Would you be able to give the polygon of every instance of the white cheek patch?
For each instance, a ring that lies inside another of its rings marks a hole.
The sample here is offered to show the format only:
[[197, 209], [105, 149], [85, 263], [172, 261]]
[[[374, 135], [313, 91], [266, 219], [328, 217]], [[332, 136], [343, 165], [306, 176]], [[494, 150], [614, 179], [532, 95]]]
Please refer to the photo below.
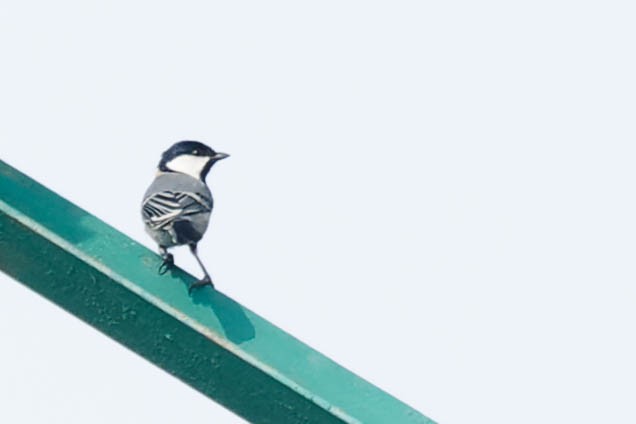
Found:
[[198, 179], [202, 171], [210, 159], [210, 157], [189, 155], [181, 155], [166, 163], [167, 168], [173, 171], [186, 174]]

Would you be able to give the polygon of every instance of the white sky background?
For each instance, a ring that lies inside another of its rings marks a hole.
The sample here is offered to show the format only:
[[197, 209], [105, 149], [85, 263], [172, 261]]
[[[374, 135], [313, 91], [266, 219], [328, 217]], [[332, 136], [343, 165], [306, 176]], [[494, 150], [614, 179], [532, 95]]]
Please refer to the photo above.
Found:
[[[635, 267], [636, 243], [634, 184], [636, 90], [634, 6], [628, 1], [450, 2], [393, 1], [251, 2], [53, 2], [0, 2], [0, 157], [150, 248], [137, 211], [161, 152], [178, 139], [197, 139], [233, 156], [214, 167], [209, 180], [216, 201], [211, 230], [200, 248], [219, 289], [327, 355], [441, 423], [636, 423]], [[0, 421], [8, 423], [243, 422], [232, 414], [12, 280], [0, 274]], [[176, 260], [198, 275], [198, 269], [186, 251], [179, 251]]]

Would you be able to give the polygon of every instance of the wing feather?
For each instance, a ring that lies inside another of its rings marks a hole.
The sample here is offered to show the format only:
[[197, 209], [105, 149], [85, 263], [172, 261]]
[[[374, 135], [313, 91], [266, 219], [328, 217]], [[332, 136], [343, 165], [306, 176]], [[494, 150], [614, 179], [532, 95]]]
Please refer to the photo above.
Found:
[[152, 230], [161, 229], [170, 225], [181, 218], [201, 213], [209, 213], [212, 209], [212, 200], [198, 193], [184, 192], [177, 192], [167, 190], [155, 193], [144, 200], [142, 207], [142, 214], [145, 222]]

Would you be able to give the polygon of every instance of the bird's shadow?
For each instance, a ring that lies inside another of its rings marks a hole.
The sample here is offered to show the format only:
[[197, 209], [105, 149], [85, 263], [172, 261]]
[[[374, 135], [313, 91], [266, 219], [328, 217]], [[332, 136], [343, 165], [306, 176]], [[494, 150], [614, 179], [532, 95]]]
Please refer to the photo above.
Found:
[[210, 308], [218, 319], [224, 332], [226, 337], [235, 344], [239, 344], [251, 340], [255, 337], [255, 328], [247, 316], [242, 306], [238, 303], [221, 293], [209, 287], [202, 287], [194, 290], [191, 295], [193, 302], [198, 305], [202, 305]]

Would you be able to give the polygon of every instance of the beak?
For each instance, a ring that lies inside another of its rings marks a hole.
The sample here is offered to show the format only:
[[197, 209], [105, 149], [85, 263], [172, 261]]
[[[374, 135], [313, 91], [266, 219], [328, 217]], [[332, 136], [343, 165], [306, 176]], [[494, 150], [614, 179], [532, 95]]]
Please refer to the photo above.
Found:
[[224, 153], [218, 152], [210, 159], [214, 159], [216, 161], [223, 159], [224, 159], [230, 156], [231, 155]]

